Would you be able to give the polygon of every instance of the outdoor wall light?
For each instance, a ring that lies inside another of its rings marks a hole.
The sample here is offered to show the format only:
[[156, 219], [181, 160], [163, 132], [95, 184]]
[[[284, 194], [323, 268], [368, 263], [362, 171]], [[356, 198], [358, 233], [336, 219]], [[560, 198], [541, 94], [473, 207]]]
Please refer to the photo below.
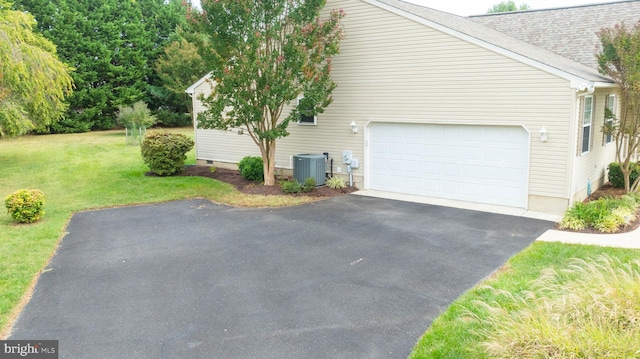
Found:
[[540, 134], [539, 132], [540, 137], [540, 141], [544, 143], [545, 142], [547, 141], [547, 131], [545, 127], [543, 126], [540, 130]]
[[353, 134], [357, 134], [358, 131], [357, 126], [354, 120], [353, 119], [350, 125], [351, 129]]

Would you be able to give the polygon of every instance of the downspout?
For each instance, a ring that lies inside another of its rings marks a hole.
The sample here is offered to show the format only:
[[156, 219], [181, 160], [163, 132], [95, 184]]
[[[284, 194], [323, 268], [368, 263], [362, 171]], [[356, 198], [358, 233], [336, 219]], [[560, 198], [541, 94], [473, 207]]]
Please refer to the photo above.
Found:
[[577, 156], [578, 136], [578, 129], [577, 127], [579, 112], [580, 111], [578, 107], [579, 101], [578, 102], [579, 95], [576, 91], [572, 94], [571, 105], [571, 111], [569, 131], [570, 137], [568, 152], [569, 164], [568, 169], [570, 176], [569, 175], [568, 202], [568, 208], [573, 205], [573, 198], [574, 186], [576, 179], [574, 169]]

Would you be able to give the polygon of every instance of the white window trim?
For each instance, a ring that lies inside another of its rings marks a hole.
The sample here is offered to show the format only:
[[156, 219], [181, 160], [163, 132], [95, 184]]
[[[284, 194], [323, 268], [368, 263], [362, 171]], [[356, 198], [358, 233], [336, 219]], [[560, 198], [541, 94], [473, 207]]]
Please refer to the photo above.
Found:
[[[616, 111], [617, 111], [616, 107], [617, 103], [615, 94], [610, 94], [606, 96], [605, 101], [605, 107], [610, 109], [614, 117], [616, 116]], [[609, 135], [605, 134], [605, 138], [604, 145], [607, 145], [613, 142], [613, 136], [614, 135], [610, 134]], [[613, 127], [614, 118], [609, 118], [605, 118], [605, 125], [611, 124]], [[609, 108], [609, 99], [613, 97], [613, 108]], [[610, 136], [609, 138], [607, 137]]]
[[[582, 112], [582, 120], [581, 137], [582, 141], [580, 145], [581, 147], [581, 153], [582, 155], [586, 154], [590, 152], [592, 146], [593, 126], [594, 99], [592, 95], [584, 96], [584, 100]], [[590, 99], [591, 103], [589, 122], [588, 125], [585, 120], [587, 99]], [[584, 129], [589, 126], [589, 136], [587, 140], [587, 148], [585, 152], [584, 145]]]
[[[317, 124], [317, 115], [314, 115], [313, 118], [313, 123], [309, 122], [301, 122], [301, 120], [299, 118], [297, 123], [300, 125], [305, 126], [316, 126]], [[300, 100], [304, 98], [304, 96], [298, 96], [297, 99], [297, 105], [299, 105], [300, 101]]]

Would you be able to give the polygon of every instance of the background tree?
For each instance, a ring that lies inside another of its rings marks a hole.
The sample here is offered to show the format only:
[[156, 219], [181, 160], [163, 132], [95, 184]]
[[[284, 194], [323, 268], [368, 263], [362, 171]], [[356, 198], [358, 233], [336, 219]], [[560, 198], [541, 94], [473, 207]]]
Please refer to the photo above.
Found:
[[508, 0], [510, 1], [503, 1], [500, 3], [493, 6], [492, 8], [488, 9], [487, 13], [498, 13], [505, 12], [518, 11], [529, 10], [530, 6], [525, 3], [524, 3], [519, 6], [516, 5], [514, 1]]
[[108, 129], [113, 127], [118, 106], [131, 104], [144, 99], [155, 109], [167, 104], [168, 93], [164, 92], [161, 81], [154, 71], [154, 63], [178, 22], [183, 21], [186, 10], [178, 0], [143, 0], [131, 1], [109, 0], [94, 1], [74, 0], [16, 0], [16, 6], [33, 14], [38, 22], [38, 28], [42, 34], [56, 44], [61, 58], [76, 69], [73, 75], [77, 89], [69, 99], [70, 105], [64, 120], [53, 126], [54, 132], [78, 132], [93, 129]]
[[[629, 28], [623, 24], [617, 25], [612, 28], [601, 29], [597, 34], [601, 43], [601, 49], [597, 56], [600, 72], [612, 78], [620, 86], [620, 117], [615, 119], [612, 128], [603, 128], [605, 132], [609, 131], [613, 136], [616, 144], [616, 159], [620, 166], [624, 179], [625, 190], [629, 192], [638, 190], [640, 178], [634, 183], [630, 183], [630, 175], [632, 168], [632, 159], [637, 155], [640, 138], [640, 22]], [[614, 114], [605, 113], [606, 118], [612, 118]]]
[[[289, 135], [287, 128], [290, 121], [297, 121], [301, 114], [312, 115], [322, 112], [332, 101], [331, 93], [336, 86], [331, 77], [331, 56], [339, 53], [339, 42], [343, 34], [340, 22], [344, 15], [342, 10], [333, 10], [327, 18], [319, 19], [319, 13], [326, 3], [322, 0], [206, 0], [202, 2], [203, 12], [191, 14], [197, 29], [211, 37], [210, 41], [219, 59], [210, 63], [215, 86], [213, 94], [203, 100], [207, 110], [198, 116], [199, 128], [220, 129], [242, 128], [259, 147], [263, 159], [265, 184], [269, 186], [275, 185], [275, 165], [276, 139]], [[285, 105], [293, 103], [294, 108], [286, 117], [282, 116]], [[298, 105], [295, 101], [300, 94], [305, 98]]]
[[178, 31], [175, 40], [164, 47], [164, 51], [155, 63], [155, 69], [165, 88], [174, 96], [181, 99], [186, 106], [190, 114], [192, 114], [191, 98], [184, 92], [187, 88], [199, 79], [208, 73], [208, 69], [204, 60], [198, 51], [198, 47], [179, 34], [183, 31]]
[[[190, 6], [190, 1], [176, 0], [163, 1], [155, 0], [136, 0], [140, 5], [146, 30], [150, 33], [154, 45], [147, 55], [147, 62], [151, 71], [148, 76], [145, 100], [158, 118], [158, 123], [165, 126], [182, 126], [192, 124], [189, 106], [190, 102], [186, 102], [184, 90], [192, 83], [188, 85], [178, 94], [165, 85], [165, 77], [158, 72], [156, 64], [160, 56], [166, 53], [164, 49], [178, 37], [177, 30], [186, 25], [186, 14]], [[204, 75], [204, 73], [199, 75], [196, 80]]]
[[12, 136], [21, 135], [32, 130], [42, 130], [59, 119], [66, 108], [65, 97], [72, 92], [73, 83], [69, 74], [70, 68], [57, 59], [55, 46], [48, 40], [32, 31], [35, 24], [34, 18], [29, 14], [19, 11], [12, 10], [9, 2], [0, 0], [0, 136]]

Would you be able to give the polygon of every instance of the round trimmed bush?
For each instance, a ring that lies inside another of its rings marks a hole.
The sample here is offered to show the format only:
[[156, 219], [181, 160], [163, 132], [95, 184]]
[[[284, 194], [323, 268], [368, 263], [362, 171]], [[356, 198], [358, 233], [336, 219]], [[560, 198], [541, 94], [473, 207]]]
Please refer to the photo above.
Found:
[[255, 156], [245, 156], [238, 164], [239, 172], [246, 180], [253, 181], [264, 181], [264, 174], [263, 161], [261, 157]]
[[45, 214], [44, 209], [45, 197], [42, 191], [35, 189], [21, 189], [6, 197], [5, 201], [5, 205], [9, 214], [10, 214], [15, 221], [22, 223], [31, 223], [37, 221]]
[[143, 141], [141, 145], [141, 151], [144, 162], [149, 166], [150, 170], [160, 176], [167, 176], [184, 171], [184, 162], [186, 159], [186, 153], [192, 149], [194, 145], [194, 141], [182, 134], [177, 134], [165, 132], [159, 132], [148, 134]]

